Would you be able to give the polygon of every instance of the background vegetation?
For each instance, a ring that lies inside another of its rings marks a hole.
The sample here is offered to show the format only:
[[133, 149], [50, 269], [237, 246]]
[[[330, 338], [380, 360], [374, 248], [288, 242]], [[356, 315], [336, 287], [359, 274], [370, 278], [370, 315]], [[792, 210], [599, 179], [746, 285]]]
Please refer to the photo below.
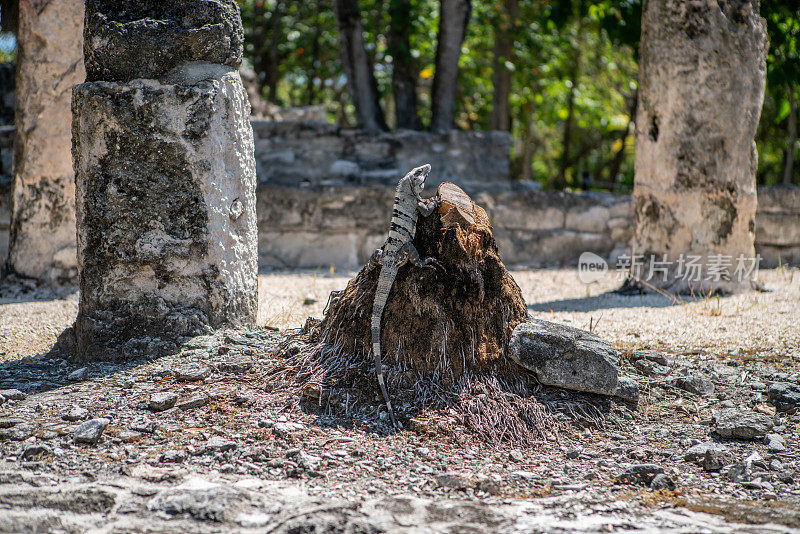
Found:
[[[452, 91], [440, 82], [436, 100], [446, 100], [450, 91], [456, 108], [451, 121], [459, 128], [472, 130], [505, 129], [513, 135], [512, 158], [513, 178], [537, 181], [550, 188], [598, 188], [626, 191], [632, 187], [638, 51], [642, 0], [266, 0], [240, 0], [247, 37], [246, 60], [257, 75], [265, 99], [282, 106], [324, 105], [331, 119], [342, 124], [391, 128], [438, 129], [449, 120], [432, 106], [437, 67], [437, 46], [464, 25], [453, 13], [464, 12], [467, 22], [458, 58], [458, 80]], [[800, 0], [761, 0], [761, 14], [766, 20], [771, 45], [768, 60], [767, 92], [757, 137], [759, 152], [758, 184], [800, 183], [800, 147], [797, 140], [798, 88], [800, 81]], [[344, 62], [339, 35], [362, 36], [367, 67], [375, 80], [363, 80], [361, 102], [376, 100], [381, 106], [358, 115], [345, 72], [360, 60], [348, 54]], [[13, 60], [13, 34], [0, 32], [0, 60]], [[12, 12], [15, 0], [0, 0], [0, 11]], [[3, 29], [14, 31], [4, 20]]]

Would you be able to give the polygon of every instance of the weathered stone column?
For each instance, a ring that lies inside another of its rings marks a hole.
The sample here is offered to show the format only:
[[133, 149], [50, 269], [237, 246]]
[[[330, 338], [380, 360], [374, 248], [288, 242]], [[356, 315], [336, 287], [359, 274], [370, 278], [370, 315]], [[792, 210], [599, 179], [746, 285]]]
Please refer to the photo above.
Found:
[[[758, 14], [758, 0], [719, 2], [711, 0], [649, 0], [644, 7], [641, 44], [634, 189], [635, 233], [632, 256], [643, 255], [638, 274], [646, 285], [675, 292], [723, 290], [728, 291], [750, 286], [746, 275], [742, 284], [736, 270], [742, 257], [746, 268], [754, 258], [754, 220], [756, 208], [756, 179], [757, 154], [754, 140], [765, 89], [765, 58], [767, 46], [765, 24]], [[703, 267], [699, 282], [696, 278], [696, 268], [687, 266], [690, 261]], [[648, 262], [653, 254], [660, 263]]]
[[7, 272], [37, 279], [45, 285], [54, 286], [77, 283], [74, 177], [70, 152], [71, 121], [70, 102], [72, 86], [84, 80], [82, 28], [84, 0], [64, 0], [57, 2], [43, 2], [39, 0], [20, 0], [20, 16], [18, 34], [18, 66], [16, 78], [15, 110], [14, 182], [12, 214]]
[[256, 323], [257, 289], [254, 147], [247, 99], [237, 68], [241, 61], [243, 33], [235, 0], [130, 0], [88, 0], [86, 4], [86, 83], [76, 86], [73, 95], [73, 152], [77, 182], [78, 253], [81, 295], [76, 330], [79, 357], [85, 359], [125, 358], [141, 354], [157, 354], [174, 350], [182, 339], [218, 327], [248, 327]]

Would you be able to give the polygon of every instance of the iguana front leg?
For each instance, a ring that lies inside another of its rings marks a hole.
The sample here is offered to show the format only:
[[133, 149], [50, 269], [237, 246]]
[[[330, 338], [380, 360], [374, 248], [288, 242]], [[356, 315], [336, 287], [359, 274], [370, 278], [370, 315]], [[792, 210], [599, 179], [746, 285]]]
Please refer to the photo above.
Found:
[[375, 250], [368, 261], [368, 264], [373, 267], [381, 266], [383, 263], [383, 256], [384, 254], [383, 249], [380, 248]]
[[405, 242], [398, 251], [396, 256], [396, 260], [398, 267], [408, 262], [417, 267], [434, 267], [444, 269], [438, 259], [431, 257], [421, 259], [417, 250], [414, 246], [412, 242]]
[[433, 213], [433, 212], [438, 206], [440, 202], [438, 198], [439, 197], [435, 197], [426, 202], [421, 199], [418, 200], [417, 207], [418, 212], [424, 217], [427, 217]]

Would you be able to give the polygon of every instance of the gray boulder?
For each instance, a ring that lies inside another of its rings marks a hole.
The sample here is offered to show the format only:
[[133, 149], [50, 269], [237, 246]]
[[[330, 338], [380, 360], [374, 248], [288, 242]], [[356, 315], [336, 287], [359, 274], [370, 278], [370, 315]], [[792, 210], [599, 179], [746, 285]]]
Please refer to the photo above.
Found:
[[571, 327], [540, 320], [533, 319], [514, 328], [511, 338], [509, 356], [523, 367], [533, 372], [542, 384], [578, 391], [609, 395], [615, 395], [618, 387], [618, 352], [607, 342], [592, 333]]
[[714, 417], [716, 425], [716, 431], [719, 436], [727, 438], [733, 438], [745, 440], [752, 440], [764, 438], [767, 433], [772, 429], [773, 425], [772, 419], [766, 415], [750, 411], [743, 411], [733, 408], [729, 408], [718, 411]]
[[242, 63], [244, 37], [239, 9], [235, 0], [178, 0], [167, 2], [156, 0], [86, 0], [86, 34], [92, 37], [85, 40], [84, 49], [87, 81], [110, 81], [123, 82], [138, 78], [158, 79], [183, 62], [202, 61], [221, 64], [236, 68]]

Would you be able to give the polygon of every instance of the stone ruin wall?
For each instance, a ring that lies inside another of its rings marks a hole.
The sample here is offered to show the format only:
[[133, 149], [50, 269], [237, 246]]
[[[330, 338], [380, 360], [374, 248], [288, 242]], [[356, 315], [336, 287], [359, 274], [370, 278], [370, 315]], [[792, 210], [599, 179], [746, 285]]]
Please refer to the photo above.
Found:
[[[277, 123], [253, 119], [259, 184], [257, 191], [259, 266], [263, 268], [325, 267], [350, 268], [361, 265], [384, 239], [393, 193], [392, 185], [403, 170], [416, 166], [418, 161], [431, 161], [435, 166], [429, 190], [444, 176], [460, 176], [457, 180], [488, 211], [503, 258], [509, 265], [574, 265], [582, 251], [591, 251], [612, 260], [625, 251], [632, 235], [630, 196], [605, 193], [559, 193], [525, 190], [508, 183], [507, 137], [502, 134], [455, 132], [438, 137], [416, 131], [374, 136], [328, 124]], [[764, 259], [763, 265], [800, 264], [800, 188], [776, 186], [759, 188], [756, 224], [756, 250]], [[10, 167], [13, 126], [0, 129], [0, 258], [7, 254], [10, 213]], [[472, 158], [464, 165], [464, 153]]]

